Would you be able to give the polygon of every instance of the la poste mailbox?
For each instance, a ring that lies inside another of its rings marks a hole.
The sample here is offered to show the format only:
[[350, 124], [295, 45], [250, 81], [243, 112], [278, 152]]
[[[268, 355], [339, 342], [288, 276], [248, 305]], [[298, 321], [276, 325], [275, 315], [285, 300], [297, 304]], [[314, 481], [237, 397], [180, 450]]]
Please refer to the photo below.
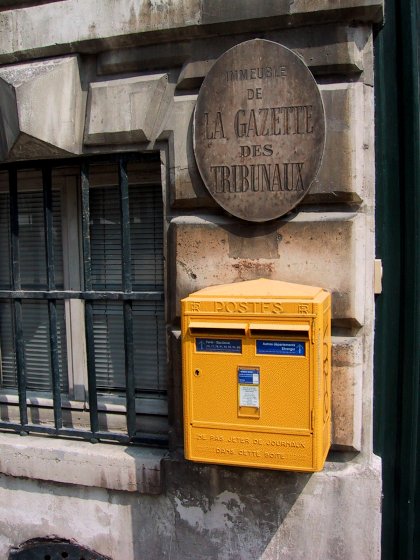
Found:
[[185, 451], [186, 458], [194, 461], [242, 466], [303, 471], [317, 471], [322, 469], [330, 446], [331, 402], [331, 298], [329, 293], [321, 288], [263, 279], [211, 287], [195, 292], [182, 301], [182, 325]]

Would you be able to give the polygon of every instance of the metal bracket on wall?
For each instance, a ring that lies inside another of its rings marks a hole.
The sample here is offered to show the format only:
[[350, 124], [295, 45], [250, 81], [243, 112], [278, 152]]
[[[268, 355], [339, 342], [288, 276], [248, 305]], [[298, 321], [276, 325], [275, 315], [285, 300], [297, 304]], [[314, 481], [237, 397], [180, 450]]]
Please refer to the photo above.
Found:
[[375, 259], [374, 262], [374, 293], [375, 295], [383, 293], [382, 292], [382, 281], [383, 271], [382, 260], [380, 259]]

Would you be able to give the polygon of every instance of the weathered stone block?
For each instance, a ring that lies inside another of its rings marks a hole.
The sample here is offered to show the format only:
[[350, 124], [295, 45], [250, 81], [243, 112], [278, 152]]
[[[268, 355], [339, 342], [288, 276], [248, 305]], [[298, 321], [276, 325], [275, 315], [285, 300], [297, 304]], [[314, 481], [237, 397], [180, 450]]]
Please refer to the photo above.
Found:
[[[376, 560], [380, 559], [381, 509], [381, 500], [380, 496], [381, 480], [380, 460], [375, 457], [371, 464], [360, 465], [348, 464], [342, 467], [332, 464], [331, 467], [310, 480], [292, 508], [284, 522], [259, 558], [263, 560], [305, 560], [312, 557], [315, 545], [318, 558], [357, 560], [361, 558]], [[302, 539], [302, 518], [305, 519], [304, 537]], [[329, 535], [325, 539], [325, 529]], [[337, 501], [337, 493], [341, 497]], [[350, 516], [353, 522], [348, 522]]]
[[[139, 495], [135, 492], [118, 492], [70, 484], [66, 485], [9, 476], [0, 476], [0, 558], [7, 558], [11, 548], [28, 539], [48, 535], [56, 535], [76, 541], [114, 559], [135, 560], [142, 558], [170, 558], [174, 560], [232, 560], [303, 560], [323, 558], [330, 560], [380, 560], [381, 496], [380, 459], [373, 457], [364, 463], [327, 463], [323, 471], [315, 474], [232, 468], [195, 464], [181, 460], [164, 461], [165, 492], [155, 496]], [[76, 455], [72, 465], [70, 457], [64, 456], [63, 464], [84, 473]], [[24, 449], [20, 461], [28, 460]], [[132, 447], [125, 452], [132, 459]], [[112, 445], [106, 448], [112, 453]], [[58, 454], [57, 464], [62, 460]]]
[[[383, 3], [379, 1], [369, 1], [362, 2], [355, 0], [341, 0], [338, 6], [329, 0], [313, 0], [309, 3], [305, 0], [284, 1], [279, 3], [275, 2], [261, 3], [256, 3], [252, 0], [242, 0], [240, 10], [235, 2], [227, 3], [223, 0], [203, 0], [201, 24], [209, 24], [224, 21], [247, 20], [251, 18], [268, 17], [275, 18], [281, 16], [288, 16], [290, 22], [302, 21], [306, 19], [314, 21], [313, 17], [319, 21], [318, 17], [322, 16], [321, 21], [335, 20], [337, 10], [343, 10], [363, 18], [367, 17], [376, 20], [382, 16]], [[342, 12], [341, 19], [346, 18]]]
[[[163, 43], [139, 47], [107, 51], [99, 54], [97, 60], [97, 70], [100, 75], [122, 72], [135, 72], [184, 65], [177, 83], [177, 89], [190, 89], [198, 87], [214, 62], [220, 55], [237, 44], [250, 39], [254, 35], [241, 34], [220, 36], [216, 42], [198, 38], [193, 40], [177, 42], [175, 50], [172, 43]], [[259, 37], [280, 43], [293, 50], [304, 60], [314, 74], [360, 74], [364, 68], [363, 54], [366, 41], [365, 36], [370, 33], [369, 29], [350, 26], [329, 24], [260, 32]]]
[[361, 451], [362, 414], [362, 387], [363, 365], [363, 353], [362, 338], [333, 337], [332, 342], [332, 444], [338, 449], [344, 449]]
[[168, 74], [158, 74], [149, 76], [134, 77], [117, 80], [91, 83], [89, 89], [88, 110], [85, 131], [85, 144], [119, 144], [141, 142], [146, 142], [151, 140], [156, 127], [160, 124], [159, 120], [169, 104]]
[[363, 32], [360, 28], [348, 26], [320, 26], [307, 27], [304, 35], [300, 29], [293, 30], [293, 34], [286, 36], [284, 44], [301, 56], [314, 75], [335, 74], [359, 74], [364, 70], [363, 52], [361, 36]]
[[19, 135], [19, 120], [17, 108], [16, 95], [15, 91], [12, 85], [0, 78], [0, 160], [5, 160], [11, 150]]
[[54, 157], [80, 153], [83, 127], [84, 99], [80, 80], [78, 58], [74, 56], [6, 67], [0, 69], [0, 94], [6, 105], [6, 109], [2, 111], [0, 126], [3, 130], [0, 151], [3, 155], [3, 159], [25, 159]]
[[208, 59], [201, 61], [188, 61], [183, 66], [178, 79], [177, 88], [179, 90], [198, 89], [208, 72], [216, 61], [215, 59]]
[[[163, 40], [172, 41], [217, 34], [237, 33], [293, 26], [300, 27], [306, 24], [345, 21], [381, 22], [383, 15], [383, 0], [342, 0], [337, 4], [327, 0], [306, 0], [258, 2], [254, 0], [242, 0], [238, 10], [238, 3], [221, 0], [177, 0], [170, 2], [143, 0], [121, 0], [117, 2], [110, 0], [66, 0], [66, 2], [56, 2], [0, 13], [0, 27], [2, 31], [0, 39], [0, 64], [30, 57], [53, 56], [66, 52], [102, 52], [107, 49], [145, 44], [155, 44]], [[57, 25], [58, 21], [69, 21], [72, 25]]]
[[[318, 175], [312, 184], [311, 188], [304, 202], [324, 200], [334, 202], [344, 201], [349, 202], [359, 202], [364, 198], [365, 180], [365, 162], [367, 146], [365, 142], [364, 128], [365, 124], [364, 118], [359, 116], [365, 114], [366, 110], [365, 104], [364, 87], [362, 83], [352, 84], [334, 84], [320, 86], [325, 110], [326, 124], [326, 141], [323, 159]], [[373, 189], [373, 185], [368, 185], [368, 188]]]
[[216, 205], [203, 183], [197, 167], [193, 151], [192, 128], [192, 122], [196, 99], [196, 95], [187, 95], [179, 97], [174, 97], [171, 111], [168, 114], [168, 118], [163, 127], [162, 138], [171, 137], [171, 156], [169, 160], [170, 191], [170, 204], [175, 207], [199, 207], [206, 206], [211, 207]]
[[[365, 128], [365, 119], [358, 116], [368, 114], [371, 100], [366, 98], [366, 87], [361, 83], [324, 85], [320, 87], [326, 114], [326, 142], [323, 159], [317, 176], [302, 203], [313, 204], [324, 202], [334, 202], [359, 203], [367, 197], [372, 197], [373, 191], [372, 170], [368, 168], [374, 166], [368, 163], [373, 161], [372, 145]], [[195, 95], [174, 97], [174, 111], [164, 129], [174, 131], [173, 174], [173, 187], [171, 191], [171, 202], [174, 207], [209, 206], [215, 207], [215, 203], [205, 188], [196, 165], [192, 141], [192, 120], [196, 99]], [[372, 160], [366, 160], [370, 152], [372, 156]], [[194, 76], [190, 75], [188, 79], [192, 80]]]
[[166, 454], [165, 450], [138, 448], [127, 448], [99, 443], [94, 446], [75, 440], [59, 440], [31, 437], [24, 440], [17, 434], [1, 434], [1, 454], [0, 473], [16, 477], [22, 477], [59, 483], [140, 493], [157, 494], [161, 493], [161, 474], [160, 463]]
[[172, 316], [179, 316], [179, 301], [190, 293], [207, 286], [263, 277], [291, 282], [320, 286], [331, 291], [333, 300], [333, 319], [336, 325], [355, 326], [364, 324], [365, 265], [364, 244], [364, 216], [352, 213], [301, 213], [296, 216], [266, 224], [246, 224], [223, 217], [194, 217], [188, 216], [176, 218], [171, 222], [170, 252], [175, 256], [171, 271], [173, 291]]
[[174, 531], [179, 536], [171, 548], [174, 558], [225, 560], [236, 558], [243, 560], [308, 560], [312, 558], [334, 560], [380, 560], [381, 480], [380, 459], [373, 457], [363, 464], [327, 462], [322, 472], [312, 474], [291, 472], [277, 472], [260, 469], [238, 469], [171, 461], [164, 462], [168, 485], [167, 494], [175, 509]]

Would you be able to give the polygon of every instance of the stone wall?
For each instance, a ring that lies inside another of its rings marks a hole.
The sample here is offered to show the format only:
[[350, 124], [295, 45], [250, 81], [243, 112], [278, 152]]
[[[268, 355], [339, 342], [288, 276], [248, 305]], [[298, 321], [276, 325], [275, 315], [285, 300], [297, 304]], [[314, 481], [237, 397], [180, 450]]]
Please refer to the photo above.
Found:
[[[186, 0], [69, 0], [43, 3], [0, 2], [0, 158], [2, 162], [128, 151], [160, 151], [167, 226], [167, 282], [169, 339], [171, 452], [144, 457], [147, 451], [119, 447], [108, 469], [105, 460], [107, 446], [67, 442], [54, 444], [48, 454], [37, 438], [0, 435], [0, 472], [0, 558], [7, 558], [8, 550], [26, 540], [53, 534], [79, 542], [115, 559], [167, 558], [178, 559], [343, 559], [379, 558], [381, 481], [379, 460], [372, 455], [372, 402], [374, 302], [374, 143], [372, 28], [383, 20], [381, 0], [250, 1]], [[333, 311], [333, 448], [323, 472], [312, 475], [199, 465], [185, 462], [182, 457], [182, 421], [179, 301], [191, 292], [210, 285], [261, 277], [319, 286], [332, 291]], [[285, 217], [266, 224], [245, 224], [221, 211], [205, 189], [196, 167], [192, 147], [192, 117], [200, 84], [218, 56], [234, 45], [254, 37], [280, 42], [301, 56], [316, 78], [322, 94], [327, 125], [325, 154], [317, 179], [301, 204]], [[147, 463], [159, 481], [152, 484], [142, 468]], [[129, 474], [118, 477], [119, 460]], [[25, 468], [29, 460], [46, 468]]]

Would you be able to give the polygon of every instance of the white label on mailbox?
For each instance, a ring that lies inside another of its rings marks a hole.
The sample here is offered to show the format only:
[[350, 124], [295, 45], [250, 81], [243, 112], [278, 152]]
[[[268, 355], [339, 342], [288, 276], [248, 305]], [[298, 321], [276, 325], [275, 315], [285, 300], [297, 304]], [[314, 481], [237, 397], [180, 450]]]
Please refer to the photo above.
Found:
[[249, 386], [239, 385], [239, 407], [252, 407], [259, 408], [259, 386]]

